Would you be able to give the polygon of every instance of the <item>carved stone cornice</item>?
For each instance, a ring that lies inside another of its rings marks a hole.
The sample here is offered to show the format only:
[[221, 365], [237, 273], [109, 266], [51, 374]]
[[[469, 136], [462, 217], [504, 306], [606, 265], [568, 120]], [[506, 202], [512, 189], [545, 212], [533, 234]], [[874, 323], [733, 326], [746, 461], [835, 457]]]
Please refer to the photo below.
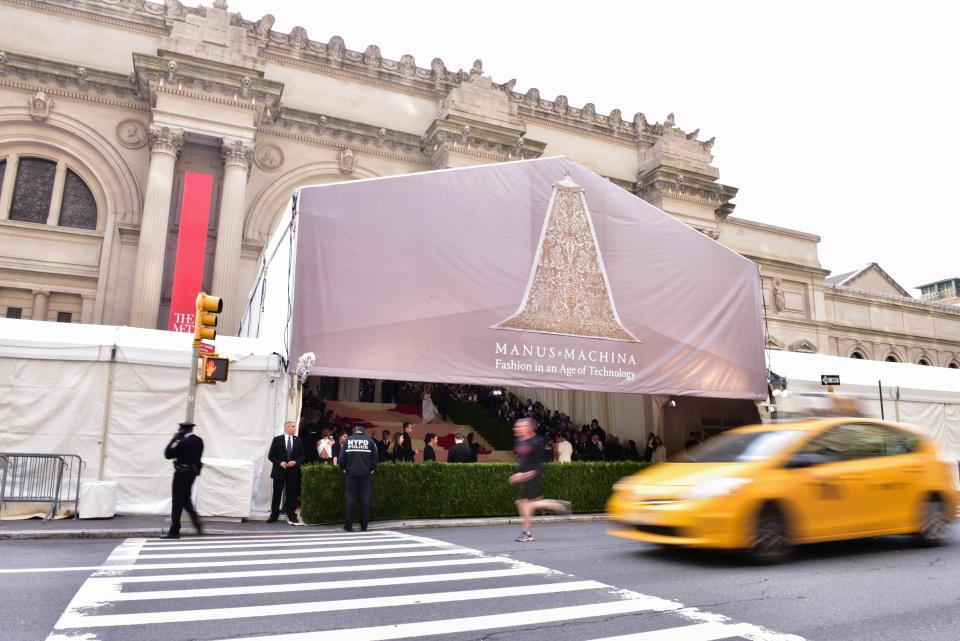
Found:
[[151, 104], [156, 104], [156, 94], [166, 92], [191, 96], [198, 99], [232, 105], [242, 108], [252, 109], [267, 115], [278, 107], [284, 84], [264, 79], [261, 73], [246, 69], [202, 60], [161, 50], [159, 56], [134, 53], [134, 73], [140, 94], [149, 97]]
[[221, 150], [221, 155], [224, 161], [225, 166], [238, 166], [244, 169], [244, 171], [249, 171], [254, 149], [253, 145], [247, 141], [239, 140], [224, 141]]
[[38, 89], [48, 96], [54, 95], [117, 105], [140, 108], [144, 106], [132, 104], [143, 101], [132, 75], [126, 75], [94, 68], [77, 66], [9, 51], [0, 51], [0, 85], [30, 90]]
[[168, 33], [166, 21], [166, 8], [164, 4], [158, 4], [141, 0], [101, 0], [94, 2], [86, 0], [0, 0], [0, 3], [26, 7], [60, 15], [68, 16], [92, 22], [109, 25], [133, 31], [161, 35]]
[[435, 120], [423, 138], [423, 149], [435, 168], [445, 167], [450, 153], [458, 153], [494, 162], [539, 158], [543, 153], [547, 144], [524, 136], [522, 130], [492, 126], [487, 123], [451, 114], [445, 118]]
[[[483, 74], [482, 61], [476, 60], [470, 70], [449, 71], [441, 58], [434, 58], [428, 68], [418, 66], [413, 56], [406, 54], [396, 61], [383, 58], [378, 45], [369, 45], [362, 51], [349, 50], [341, 37], [335, 35], [326, 42], [311, 40], [305, 28], [297, 25], [287, 34], [273, 31], [274, 17], [268, 14], [257, 20], [247, 20], [238, 13], [227, 13], [221, 5], [189, 7], [176, 0], [160, 3], [133, 0], [0, 0], [6, 3], [27, 6], [54, 13], [66, 14], [131, 29], [167, 35], [176, 32], [177, 25], [194, 25], [210, 16], [226, 16], [228, 27], [246, 35], [244, 47], [257, 52], [256, 60], [305, 68], [322, 73], [409, 94], [432, 98], [443, 96], [472, 77]], [[532, 88], [524, 93], [514, 91], [516, 80], [495, 85], [517, 106], [520, 118], [611, 142], [649, 147], [668, 132], [680, 135], [696, 143], [709, 153], [714, 140], [697, 141], [699, 130], [687, 132], [677, 127], [672, 113], [662, 122], [650, 123], [644, 114], [639, 112], [627, 121], [618, 108], [605, 115], [598, 114], [593, 103], [573, 108], [563, 94], [552, 100], [541, 100], [538, 89]], [[232, 88], [218, 88], [232, 96]]]
[[737, 188], [715, 182], [713, 177], [692, 174], [678, 171], [668, 167], [662, 167], [646, 174], [637, 181], [636, 194], [647, 201], [656, 202], [669, 198], [713, 207], [716, 220], [725, 220], [735, 207], [731, 201], [738, 192]]
[[176, 158], [183, 144], [183, 131], [175, 128], [153, 124], [150, 124], [148, 135], [149, 146], [152, 153], [159, 153], [168, 154]]

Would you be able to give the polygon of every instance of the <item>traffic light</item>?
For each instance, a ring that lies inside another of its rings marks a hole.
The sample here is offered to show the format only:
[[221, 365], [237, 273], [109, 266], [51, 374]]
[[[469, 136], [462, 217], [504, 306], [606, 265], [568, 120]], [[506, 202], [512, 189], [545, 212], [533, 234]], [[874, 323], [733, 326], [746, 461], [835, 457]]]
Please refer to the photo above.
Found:
[[196, 303], [195, 328], [194, 338], [197, 342], [204, 339], [211, 340], [216, 338], [217, 314], [222, 311], [223, 304], [221, 298], [213, 296], [201, 292], [197, 294]]

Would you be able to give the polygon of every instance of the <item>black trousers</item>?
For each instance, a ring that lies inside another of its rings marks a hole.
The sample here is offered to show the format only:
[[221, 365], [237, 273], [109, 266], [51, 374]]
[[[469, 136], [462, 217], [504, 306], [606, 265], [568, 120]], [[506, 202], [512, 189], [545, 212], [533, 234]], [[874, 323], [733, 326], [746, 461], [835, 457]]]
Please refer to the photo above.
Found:
[[367, 528], [369, 519], [369, 506], [372, 483], [372, 477], [369, 475], [357, 476], [345, 475], [345, 503], [346, 507], [345, 520], [345, 528], [352, 528], [356, 499], [359, 498], [360, 504], [360, 522], [361, 528], [365, 530]]
[[298, 473], [286, 472], [281, 472], [280, 476], [273, 479], [273, 491], [271, 507], [271, 517], [276, 518], [279, 514], [282, 494], [284, 497], [284, 511], [289, 519], [296, 520], [296, 502], [300, 494], [301, 484], [301, 476], [298, 469]]
[[198, 531], [202, 530], [202, 525], [193, 505], [191, 496], [193, 484], [198, 475], [192, 472], [175, 470], [172, 483], [172, 507], [170, 532], [179, 533], [181, 526], [181, 515], [185, 509]]

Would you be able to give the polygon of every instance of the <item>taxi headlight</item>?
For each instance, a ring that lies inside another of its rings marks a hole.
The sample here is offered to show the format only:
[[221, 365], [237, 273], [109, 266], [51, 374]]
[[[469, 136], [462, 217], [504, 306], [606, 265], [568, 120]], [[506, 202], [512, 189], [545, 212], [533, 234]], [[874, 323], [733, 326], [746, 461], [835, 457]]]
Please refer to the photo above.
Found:
[[693, 500], [698, 500], [714, 498], [731, 495], [739, 489], [750, 483], [753, 479], [737, 477], [714, 478], [692, 488], [686, 498]]

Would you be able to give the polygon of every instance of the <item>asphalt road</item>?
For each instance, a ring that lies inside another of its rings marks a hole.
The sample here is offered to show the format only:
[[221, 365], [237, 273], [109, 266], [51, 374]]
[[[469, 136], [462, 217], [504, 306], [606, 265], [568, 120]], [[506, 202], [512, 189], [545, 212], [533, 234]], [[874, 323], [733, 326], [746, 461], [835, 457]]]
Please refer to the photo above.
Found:
[[515, 544], [516, 527], [449, 528], [345, 534], [306, 532], [238, 538], [186, 538], [178, 542], [139, 539], [0, 542], [0, 637], [6, 641], [41, 641], [45, 639], [205, 641], [253, 637], [281, 641], [303, 641], [418, 638], [449, 641], [536, 640], [701, 641], [727, 639], [762, 641], [956, 640], [960, 633], [960, 532], [955, 528], [951, 545], [925, 550], [903, 537], [804, 547], [792, 562], [775, 567], [753, 567], [732, 556], [658, 548], [607, 537], [604, 523], [537, 525], [533, 543]]

